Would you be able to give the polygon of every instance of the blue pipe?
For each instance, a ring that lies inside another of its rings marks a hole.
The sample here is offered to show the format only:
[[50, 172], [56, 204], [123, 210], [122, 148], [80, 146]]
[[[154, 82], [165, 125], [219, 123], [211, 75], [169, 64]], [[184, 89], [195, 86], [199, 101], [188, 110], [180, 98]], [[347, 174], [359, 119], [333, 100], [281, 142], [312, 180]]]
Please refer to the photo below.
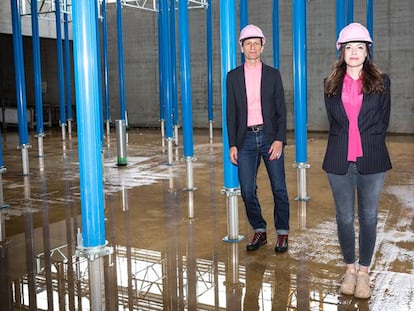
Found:
[[61, 21], [61, 17], [60, 0], [55, 0], [56, 12], [55, 11], [56, 33], [57, 55], [58, 81], [59, 88], [58, 90], [59, 94], [60, 114], [60, 125], [65, 124], [66, 118], [65, 106], [65, 102], [64, 93], [65, 95], [64, 86], [64, 74], [63, 59], [62, 44]]
[[224, 178], [224, 187], [230, 189], [239, 187], [239, 184], [237, 171], [237, 167], [230, 162], [229, 155], [229, 147], [226, 111], [226, 82], [227, 72], [236, 67], [236, 45], [233, 43], [236, 37], [235, 28], [235, 0], [229, 1], [220, 1], [220, 26], [221, 70], [222, 92], [222, 130], [223, 152]]
[[192, 102], [191, 72], [190, 61], [190, 46], [189, 31], [188, 27], [189, 23], [188, 18], [188, 9], [187, 0], [178, 0], [179, 28], [180, 63], [182, 104], [183, 139], [184, 143], [184, 157], [193, 157], [194, 154], [193, 149], [193, 145]]
[[[366, 12], [367, 28], [370, 34], [372, 39], [374, 39], [374, 24], [373, 20], [374, 8], [374, 1], [372, 0], [367, 0], [366, 3]], [[373, 59], [374, 53], [374, 45], [372, 45], [371, 48], [371, 55]]]
[[[247, 24], [248, 26], [248, 0], [240, 0], [239, 7], [240, 5], [240, 30], [242, 30]], [[244, 53], [241, 53], [241, 63], [244, 63], [245, 61], [245, 57]]]
[[[65, 38], [64, 42], [65, 52], [65, 74], [66, 78], [65, 80], [66, 84], [65, 86], [66, 96], [67, 118], [68, 120], [72, 120], [72, 100], [71, 93], [72, 95], [71, 74], [71, 58], [70, 47], [69, 32], [69, 28], [68, 13], [64, 12], [64, 28]], [[68, 5], [66, 2], [66, 12], [68, 9]]]
[[279, 1], [277, 0], [273, 0], [272, 19], [273, 41], [273, 53], [274, 67], [279, 69], [280, 67], [280, 34], [279, 7]]
[[346, 6], [347, 4], [347, 11], [346, 9], [347, 15], [347, 20], [346, 24], [352, 23], [354, 20], [354, 0], [347, 0]]
[[346, 25], [346, 2], [343, 0], [336, 0], [336, 38], [338, 38], [339, 34], [339, 33]]
[[296, 152], [296, 163], [307, 163], [307, 96], [307, 71], [306, 48], [306, 1], [300, 0], [293, 0], [293, 34], [294, 78], [294, 108], [295, 130]]
[[36, 117], [36, 132], [38, 136], [44, 134], [43, 118], [42, 95], [42, 81], [41, 66], [39, 29], [38, 22], [38, 10], [37, 1], [31, 1], [31, 12], [32, 40], [33, 56], [34, 78], [34, 93]]
[[171, 51], [171, 79], [172, 89], [171, 87], [172, 95], [172, 110], [173, 124], [174, 126], [178, 125], [178, 103], [177, 86], [176, 57], [177, 59], [176, 50], [176, 38], [175, 31], [176, 27], [175, 16], [175, 0], [169, 0], [169, 13], [170, 39], [169, 37], [170, 42], [169, 47]]
[[164, 94], [164, 78], [165, 80], [164, 73], [165, 69], [163, 63], [164, 50], [163, 41], [162, 36], [163, 38], [162, 31], [163, 30], [162, 23], [161, 13], [158, 7], [158, 41], [158, 49], [159, 81], [159, 119], [161, 120], [165, 120], [165, 109], [166, 109], [165, 105]]
[[97, 37], [95, 5], [94, 1], [73, 1], [73, 37], [74, 49], [75, 81], [78, 130], [80, 173], [82, 229], [83, 246], [87, 248], [105, 245], [104, 204], [102, 165], [99, 112], [100, 108], [99, 101], [98, 72], [99, 68], [97, 56]]
[[109, 81], [109, 77], [108, 54], [108, 40], [107, 19], [107, 15], [106, 0], [103, 0], [102, 5], [102, 15], [103, 21], [102, 19], [103, 27], [103, 50], [104, 72], [104, 82], [105, 98], [105, 102], [106, 120], [109, 121], [111, 120], [110, 109], [110, 102]]
[[124, 69], [124, 55], [123, 38], [123, 34], [122, 27], [123, 29], [122, 15], [122, 11], [121, 0], [117, 0], [117, 27], [118, 57], [119, 77], [119, 81], [120, 103], [120, 120], [126, 121], [126, 114], [125, 93]]
[[28, 132], [27, 117], [26, 94], [25, 82], [23, 49], [21, 29], [19, 6], [18, 5], [18, 0], [11, 0], [11, 13], [12, 17], [13, 39], [13, 46], [14, 60], [15, 72], [16, 92], [17, 106], [18, 118], [19, 140], [21, 146], [28, 144]]
[[100, 29], [99, 10], [99, 6], [98, 1], [95, 1], [95, 17], [96, 25], [97, 37], [96, 35], [97, 43], [96, 42], [97, 50], [97, 57], [96, 55], [98, 62], [98, 92], [99, 106], [102, 108], [99, 111], [101, 135], [101, 140], [103, 144], [104, 138], [103, 114], [102, 95], [102, 87], [101, 62], [100, 41]]
[[213, 59], [212, 52], [213, 46], [212, 41], [213, 43], [212, 32], [212, 0], [208, 0], [208, 4], [206, 16], [207, 38], [206, 37], [207, 45], [207, 85], [208, 107], [208, 121], [214, 121], [213, 106]]
[[170, 49], [168, 47], [170, 41], [169, 38], [170, 34], [168, 18], [168, 7], [167, 0], [160, 0], [159, 7], [161, 15], [162, 33], [163, 61], [163, 68], [164, 66], [163, 76], [167, 78], [164, 79], [164, 89], [165, 93], [164, 96], [166, 108], [165, 115], [165, 123], [166, 131], [165, 131], [167, 139], [173, 138], [172, 113], [172, 94], [171, 71], [171, 57], [169, 53]]

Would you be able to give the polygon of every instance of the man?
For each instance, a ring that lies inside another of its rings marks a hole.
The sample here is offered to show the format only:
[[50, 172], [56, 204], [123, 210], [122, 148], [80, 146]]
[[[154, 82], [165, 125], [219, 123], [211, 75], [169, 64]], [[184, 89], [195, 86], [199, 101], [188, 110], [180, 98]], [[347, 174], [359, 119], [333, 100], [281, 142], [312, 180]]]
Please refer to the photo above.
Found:
[[275, 252], [285, 252], [288, 248], [289, 218], [289, 201], [286, 187], [284, 161], [284, 146], [286, 142], [286, 110], [283, 85], [279, 71], [261, 62], [261, 55], [264, 49], [265, 37], [261, 29], [254, 25], [247, 25], [240, 33], [239, 42], [245, 57], [245, 63], [228, 73], [227, 78], [227, 122], [230, 152], [230, 160], [233, 164], [238, 166], [238, 174], [242, 196], [245, 206], [248, 219], [253, 229], [254, 233], [246, 248], [249, 252], [256, 250], [267, 243], [266, 222], [262, 215], [261, 207], [257, 195], [257, 174], [261, 159], [263, 158], [271, 185], [274, 202], [274, 221], [277, 235]]

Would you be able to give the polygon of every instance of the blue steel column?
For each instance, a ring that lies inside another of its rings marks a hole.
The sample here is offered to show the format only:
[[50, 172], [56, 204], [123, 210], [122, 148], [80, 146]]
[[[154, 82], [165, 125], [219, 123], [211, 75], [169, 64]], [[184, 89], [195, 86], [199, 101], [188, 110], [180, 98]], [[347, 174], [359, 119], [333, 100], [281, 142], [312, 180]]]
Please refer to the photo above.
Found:
[[222, 129], [223, 151], [224, 179], [224, 187], [223, 192], [226, 196], [228, 232], [228, 236], [223, 238], [224, 241], [233, 242], [239, 241], [244, 238], [238, 235], [238, 196], [240, 193], [237, 169], [230, 161], [229, 156], [229, 147], [227, 123], [226, 110], [226, 80], [228, 71], [236, 67], [236, 46], [235, 42], [236, 37], [235, 28], [235, 0], [220, 1], [220, 16], [221, 70], [222, 92]]
[[298, 171], [298, 195], [296, 199], [301, 200], [308, 200], [306, 189], [306, 168], [309, 168], [309, 164], [307, 164], [307, 71], [306, 48], [306, 0], [293, 0], [293, 34], [294, 82], [294, 109], [295, 131], [296, 152], [295, 165]]
[[[248, 0], [240, 0], [239, 7], [240, 5], [240, 30], [242, 30], [247, 24], [248, 26]], [[244, 53], [240, 53], [241, 57], [241, 63], [244, 63], [245, 61], [245, 57]]]
[[110, 101], [109, 82], [108, 49], [108, 41], [107, 18], [107, 13], [106, 0], [103, 0], [101, 10], [102, 8], [102, 14], [103, 36], [103, 50], [104, 72], [104, 82], [105, 100], [106, 122], [106, 130], [108, 138], [110, 134], [110, 123], [111, 119], [110, 108]]
[[58, 79], [58, 87], [60, 110], [60, 124], [62, 131], [62, 139], [65, 140], [66, 135], [65, 130], [66, 122], [65, 103], [64, 78], [64, 72], [63, 59], [62, 44], [61, 21], [61, 15], [60, 0], [55, 0], [55, 4], [56, 10], [55, 14], [56, 30], [57, 57]]
[[213, 108], [213, 61], [212, 52], [213, 46], [212, 41], [213, 43], [212, 32], [212, 0], [208, 0], [208, 4], [206, 16], [206, 34], [207, 56], [207, 91], [208, 109], [209, 131], [209, 142], [212, 143], [213, 141], [213, 123], [214, 119]]
[[29, 171], [29, 167], [28, 148], [30, 148], [28, 141], [27, 107], [26, 104], [26, 92], [25, 83], [24, 66], [23, 47], [22, 40], [20, 16], [18, 0], [11, 0], [11, 10], [13, 34], [13, 47], [15, 71], [16, 93], [17, 105], [18, 119], [19, 141], [22, 154], [23, 175], [28, 175]]
[[279, 1], [277, 0], [273, 0], [272, 19], [273, 41], [273, 53], [274, 67], [279, 69], [280, 67], [280, 32], [279, 11]]
[[70, 50], [69, 27], [69, 19], [68, 21], [69, 14], [68, 12], [69, 6], [68, 2], [66, 5], [64, 15], [64, 31], [65, 37], [64, 41], [65, 57], [65, 83], [66, 105], [67, 110], [68, 132], [70, 136], [72, 129], [72, 119], [73, 121], [72, 112], [72, 99], [71, 70], [71, 54]]
[[91, 284], [91, 310], [100, 310], [102, 303], [102, 296], [104, 292], [103, 271], [103, 265], [102, 256], [108, 254], [111, 250], [105, 246], [104, 202], [102, 165], [99, 110], [101, 109], [99, 102], [98, 72], [99, 68], [97, 56], [97, 30], [95, 6], [94, 0], [87, 1], [73, 1], [73, 30], [76, 102], [77, 110], [78, 150], [80, 169], [81, 206], [82, 224], [82, 237], [79, 242], [77, 251], [79, 256], [83, 256], [89, 258], [89, 269]]
[[[366, 3], [366, 12], [367, 28], [370, 34], [372, 39], [374, 39], [374, 24], [373, 20], [374, 8], [374, 0], [367, 0]], [[374, 53], [374, 47], [372, 44], [371, 49], [371, 55], [373, 59]]]
[[170, 57], [171, 55], [171, 79], [172, 89], [171, 87], [172, 95], [172, 115], [173, 119], [174, 139], [175, 145], [179, 145], [178, 134], [178, 105], [177, 84], [176, 61], [177, 56], [176, 53], [176, 38], [175, 31], [176, 33], [175, 10], [175, 0], [169, 0], [169, 21], [170, 39], [169, 37], [170, 44], [168, 45], [171, 52]]
[[168, 164], [171, 165], [173, 161], [173, 154], [172, 145], [173, 137], [172, 114], [172, 83], [170, 78], [171, 76], [171, 62], [170, 49], [168, 48], [170, 33], [169, 27], [168, 12], [168, 5], [167, 0], [159, 0], [159, 9], [161, 14], [162, 34], [162, 39], [163, 55], [160, 57], [163, 57], [163, 66], [165, 70], [163, 72], [165, 78], [164, 80], [164, 89], [165, 93], [164, 97], [166, 109], [165, 116], [165, 122], [167, 142], [168, 154]]
[[126, 121], [126, 114], [125, 93], [124, 69], [124, 57], [123, 36], [123, 32], [122, 9], [121, 0], [117, 0], [117, 30], [118, 56], [119, 78], [119, 82], [120, 104], [120, 119]]
[[343, 0], [336, 0], [336, 38], [338, 38], [339, 34], [339, 33], [342, 29], [342, 28], [346, 26], [346, 2]]
[[346, 22], [347, 20], [346, 24], [352, 23], [354, 19], [354, 0], [346, 0]]
[[102, 178], [102, 164], [99, 116], [98, 73], [99, 68], [98, 64], [99, 60], [96, 57], [97, 44], [96, 35], [97, 35], [96, 28], [94, 1], [74, 1], [73, 6], [73, 28], [74, 42], [76, 99], [77, 110], [78, 130], [81, 192], [82, 212], [83, 246], [87, 248], [101, 246], [105, 244], [104, 212], [103, 211], [104, 202]]
[[43, 158], [44, 154], [43, 144], [44, 130], [43, 118], [42, 95], [42, 76], [41, 72], [40, 41], [39, 37], [38, 14], [38, 10], [37, 1], [31, 1], [31, 15], [32, 37], [33, 56], [34, 86], [34, 93], [36, 117], [36, 132], [38, 140], [38, 156]]
[[[187, 0], [178, 0], [179, 26], [179, 35], [180, 57], [180, 66], [182, 109], [183, 136], [184, 150], [184, 159], [186, 162], [186, 182], [187, 180], [186, 190], [191, 191], [195, 190], [193, 182], [193, 157], [194, 153], [193, 146], [193, 133], [192, 110], [192, 95], [191, 77], [190, 54], [189, 24], [188, 17], [188, 7]], [[193, 204], [189, 204], [189, 218], [194, 218]]]
[[157, 16], [158, 30], [158, 63], [159, 69], [158, 67], [159, 73], [159, 113], [162, 145], [163, 151], [165, 146], [165, 108], [166, 110], [165, 101], [165, 94], [164, 90], [165, 76], [164, 59], [163, 59], [165, 47], [162, 45], [164, 44], [162, 30], [163, 32], [162, 19], [162, 15], [160, 11], [160, 3], [158, 3], [158, 12]]
[[101, 72], [102, 74], [101, 67], [101, 54], [100, 49], [101, 51], [100, 36], [100, 28], [99, 9], [99, 5], [98, 1], [95, 1], [95, 10], [96, 18], [95, 16], [97, 34], [96, 38], [97, 42], [96, 47], [97, 45], [97, 57], [96, 55], [98, 62], [98, 92], [99, 106], [101, 107], [99, 110], [100, 124], [101, 138], [102, 143], [104, 139], [103, 122], [103, 116], [102, 95], [102, 77]]

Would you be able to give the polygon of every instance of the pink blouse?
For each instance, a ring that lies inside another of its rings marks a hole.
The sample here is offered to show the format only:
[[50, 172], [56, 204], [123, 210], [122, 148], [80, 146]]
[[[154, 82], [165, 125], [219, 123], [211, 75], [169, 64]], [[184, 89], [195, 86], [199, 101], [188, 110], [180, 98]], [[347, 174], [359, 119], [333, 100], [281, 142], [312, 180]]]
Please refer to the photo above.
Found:
[[263, 124], [263, 119], [261, 105], [261, 81], [262, 67], [262, 63], [250, 68], [245, 62], [244, 68], [246, 89], [247, 101], [247, 126], [259, 125]]
[[361, 79], [355, 80], [347, 74], [346, 74], [344, 78], [342, 93], [342, 100], [344, 107], [346, 113], [348, 118], [349, 123], [348, 142], [348, 161], [356, 162], [357, 158], [363, 156], [362, 144], [358, 124], [358, 116], [361, 109], [363, 97], [362, 90], [362, 83]]

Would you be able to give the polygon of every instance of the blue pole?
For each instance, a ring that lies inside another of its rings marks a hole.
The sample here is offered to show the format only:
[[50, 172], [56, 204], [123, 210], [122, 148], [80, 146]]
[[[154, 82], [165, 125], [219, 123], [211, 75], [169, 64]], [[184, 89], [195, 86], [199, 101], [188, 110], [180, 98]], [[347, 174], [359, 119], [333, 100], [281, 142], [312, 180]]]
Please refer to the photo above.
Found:
[[[366, 3], [366, 14], [367, 24], [367, 28], [370, 34], [372, 39], [374, 39], [374, 24], [373, 20], [374, 8], [374, 1], [372, 0], [367, 0]], [[372, 44], [371, 49], [372, 58], [374, 55], [374, 48]]]
[[[240, 5], [240, 30], [246, 26], [247, 24], [248, 26], [248, 0], [240, 0], [239, 7]], [[245, 59], [244, 53], [241, 53], [241, 63], [244, 63]]]
[[122, 11], [121, 0], [117, 0], [117, 26], [118, 48], [118, 57], [119, 77], [119, 81], [120, 103], [120, 120], [126, 121], [126, 115], [125, 92], [124, 69], [124, 60], [123, 49], [124, 51], [123, 42], [123, 34], [122, 27], [123, 29], [122, 15]]
[[177, 84], [176, 61], [176, 38], [175, 31], [176, 27], [175, 16], [175, 0], [169, 0], [170, 2], [169, 4], [170, 8], [169, 12], [170, 30], [170, 42], [169, 47], [171, 51], [171, 79], [172, 89], [171, 87], [172, 95], [172, 104], [173, 124], [174, 126], [178, 125], [178, 105]]
[[99, 116], [100, 107], [99, 102], [98, 72], [99, 68], [97, 56], [97, 37], [95, 5], [93, 1], [73, 1], [73, 31], [74, 53], [76, 98], [78, 130], [80, 173], [80, 180], [82, 216], [82, 230], [83, 246], [88, 248], [105, 245], [104, 204], [101, 146]]
[[103, 49], [104, 71], [104, 82], [105, 98], [105, 102], [106, 120], [109, 121], [111, 120], [110, 109], [110, 102], [109, 83], [109, 79], [108, 56], [108, 40], [107, 19], [107, 15], [106, 0], [103, 0], [102, 5], [102, 13], [103, 21], [102, 19], [103, 27]]
[[338, 38], [339, 34], [339, 33], [346, 25], [346, 2], [343, 0], [336, 0], [336, 38]]
[[16, 92], [17, 106], [18, 118], [19, 140], [21, 146], [28, 145], [28, 132], [27, 117], [26, 94], [25, 82], [23, 49], [19, 8], [18, 4], [18, 0], [11, 0], [12, 28], [13, 26], [13, 46], [14, 60], [15, 72]]
[[178, 0], [179, 24], [180, 67], [181, 78], [182, 112], [184, 151], [184, 157], [193, 157], [193, 146], [192, 101], [192, 96], [191, 79], [189, 33], [188, 26], [189, 23], [188, 18], [188, 9], [187, 0]]
[[307, 122], [307, 72], [306, 49], [306, 1], [302, 0], [293, 0], [293, 34], [294, 78], [294, 108], [295, 130], [296, 152], [296, 163], [303, 163], [307, 162], [307, 132], [306, 128]]
[[165, 112], [166, 106], [165, 108], [164, 89], [164, 81], [165, 69], [163, 64], [164, 58], [163, 60], [165, 46], [164, 48], [163, 43], [164, 45], [162, 32], [163, 30], [162, 19], [162, 15], [160, 11], [159, 9], [158, 14], [158, 50], [159, 80], [159, 115], [160, 120], [165, 120]]
[[208, 106], [208, 120], [212, 122], [214, 120], [213, 107], [213, 61], [212, 50], [213, 46], [212, 41], [213, 43], [212, 30], [212, 0], [208, 0], [208, 4], [206, 17], [207, 21], [206, 20], [207, 28], [207, 39], [206, 37], [207, 43], [207, 84]]
[[34, 93], [36, 117], [36, 132], [38, 136], [44, 134], [43, 119], [42, 96], [42, 80], [40, 58], [40, 44], [38, 24], [38, 12], [37, 1], [32, 1], [31, 6], [31, 14], [32, 38], [33, 56], [34, 78]]
[[230, 189], [239, 187], [239, 183], [237, 173], [237, 167], [230, 162], [229, 155], [229, 147], [226, 112], [226, 82], [227, 72], [236, 67], [236, 45], [233, 43], [236, 37], [235, 28], [235, 0], [230, 1], [220, 1], [220, 18], [221, 66], [222, 96], [222, 129], [223, 151], [224, 179], [224, 187]]
[[61, 21], [61, 17], [60, 0], [55, 0], [56, 12], [55, 11], [56, 33], [57, 55], [58, 81], [59, 90], [60, 117], [60, 124], [62, 125], [66, 123], [65, 101], [64, 94], [65, 94], [64, 87], [64, 74], [63, 59], [62, 44]]
[[172, 114], [172, 82], [170, 78], [171, 76], [171, 58], [168, 47], [170, 41], [169, 38], [170, 34], [168, 18], [168, 7], [167, 0], [160, 0], [160, 10], [162, 22], [162, 35], [163, 45], [162, 43], [163, 51], [163, 66], [165, 69], [164, 71], [166, 79], [164, 79], [164, 89], [165, 93], [164, 97], [166, 105], [165, 119], [166, 135], [167, 139], [171, 139], [173, 137]]
[[352, 23], [354, 19], [354, 0], [347, 0], [347, 18], [347, 22], [346, 24]]
[[101, 67], [101, 63], [100, 42], [100, 31], [99, 10], [99, 6], [98, 1], [95, 1], [95, 14], [96, 28], [97, 34], [96, 38], [97, 42], [96, 44], [97, 48], [97, 57], [96, 55], [98, 62], [98, 91], [99, 107], [100, 105], [101, 109], [99, 109], [100, 124], [101, 133], [101, 137], [102, 143], [104, 140], [103, 119], [103, 115], [102, 94], [102, 82]]
[[280, 67], [280, 42], [279, 11], [279, 1], [277, 0], [273, 0], [272, 20], [273, 40], [273, 51], [274, 67], [279, 69]]
[[[65, 78], [66, 85], [65, 89], [66, 93], [67, 119], [71, 121], [73, 119], [72, 116], [72, 99], [71, 94], [72, 90], [71, 79], [71, 58], [70, 47], [69, 32], [69, 28], [68, 13], [66, 12], [64, 14], [64, 30], [65, 38], [64, 42], [65, 52], [65, 74], [66, 80]], [[68, 5], [66, 2], [66, 11], [68, 10]], [[36, 1], [31, 1], [34, 2]]]

